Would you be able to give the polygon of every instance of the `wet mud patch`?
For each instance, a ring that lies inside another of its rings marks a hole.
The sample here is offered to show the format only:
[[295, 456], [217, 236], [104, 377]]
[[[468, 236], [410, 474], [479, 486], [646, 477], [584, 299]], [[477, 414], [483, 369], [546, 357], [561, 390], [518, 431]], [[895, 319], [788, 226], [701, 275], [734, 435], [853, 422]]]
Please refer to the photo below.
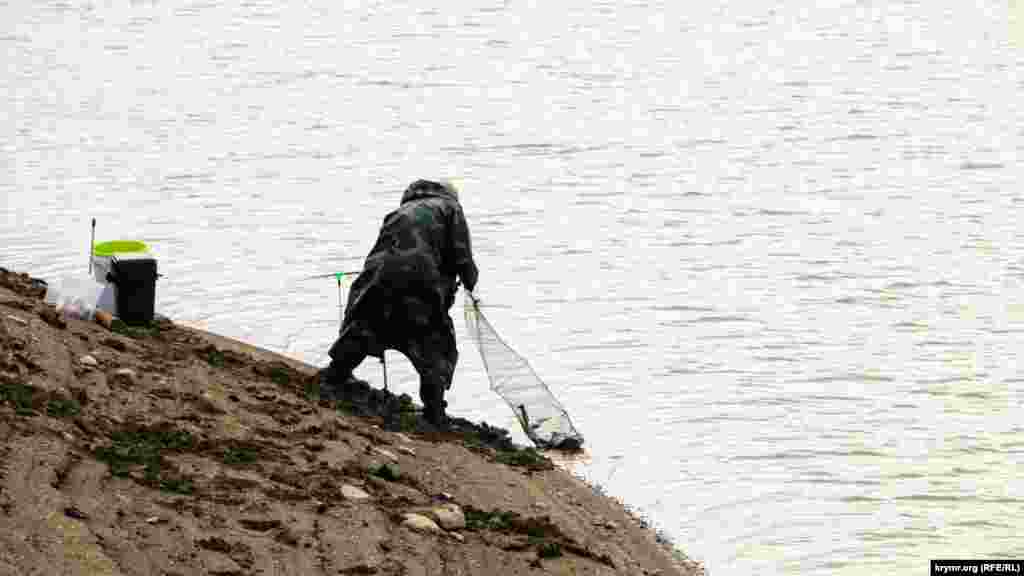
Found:
[[534, 447], [525, 447], [514, 444], [507, 429], [491, 426], [484, 422], [474, 423], [462, 418], [453, 418], [450, 430], [438, 433], [427, 432], [424, 436], [430, 439], [438, 441], [457, 442], [463, 444], [466, 448], [485, 456], [490, 460], [523, 470], [528, 473], [555, 469], [554, 463]]
[[[320, 402], [345, 413], [369, 419], [379, 424], [385, 430], [410, 433], [432, 442], [450, 442], [461, 443], [469, 449], [487, 456], [490, 460], [499, 462], [531, 472], [554, 469], [554, 463], [533, 447], [522, 447], [513, 442], [508, 430], [483, 423], [475, 423], [463, 418], [449, 418], [448, 429], [438, 429], [423, 418], [422, 409], [414, 403], [408, 394], [397, 396], [386, 390], [374, 388], [364, 382], [358, 382], [348, 390], [343, 399], [333, 400], [320, 398]], [[373, 442], [377, 438], [367, 437]]]

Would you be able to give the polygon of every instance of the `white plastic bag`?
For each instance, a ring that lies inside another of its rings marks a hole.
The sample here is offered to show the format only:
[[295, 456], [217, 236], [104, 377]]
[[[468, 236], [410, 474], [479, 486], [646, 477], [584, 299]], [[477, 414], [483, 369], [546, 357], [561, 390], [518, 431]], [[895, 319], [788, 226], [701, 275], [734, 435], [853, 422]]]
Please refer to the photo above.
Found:
[[80, 275], [76, 276], [64, 276], [58, 282], [48, 284], [45, 299], [47, 303], [55, 306], [58, 313], [67, 318], [90, 320], [94, 318], [98, 302], [104, 286], [88, 275]]

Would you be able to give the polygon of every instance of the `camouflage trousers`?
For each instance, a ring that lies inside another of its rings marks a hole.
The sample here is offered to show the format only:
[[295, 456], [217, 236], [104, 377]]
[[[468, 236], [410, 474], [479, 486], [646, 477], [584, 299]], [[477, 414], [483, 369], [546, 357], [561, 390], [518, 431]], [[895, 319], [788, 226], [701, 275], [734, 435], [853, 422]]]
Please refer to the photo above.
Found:
[[375, 349], [395, 349], [408, 358], [420, 377], [419, 395], [429, 421], [440, 421], [444, 416], [444, 393], [451, 385], [458, 357], [453, 325], [450, 317], [444, 315], [444, 325], [426, 331], [410, 325], [408, 331], [390, 330], [392, 334], [403, 333], [402, 342], [382, 344], [377, 341], [376, 332], [371, 329], [362, 330], [352, 325], [343, 332], [329, 351], [333, 370], [344, 379]]

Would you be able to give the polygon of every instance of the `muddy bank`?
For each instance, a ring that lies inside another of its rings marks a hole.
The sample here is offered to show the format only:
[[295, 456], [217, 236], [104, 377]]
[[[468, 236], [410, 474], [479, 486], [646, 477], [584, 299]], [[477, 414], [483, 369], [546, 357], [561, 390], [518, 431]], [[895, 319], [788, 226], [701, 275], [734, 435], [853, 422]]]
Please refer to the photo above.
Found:
[[700, 568], [666, 546], [616, 501], [598, 494], [535, 451], [514, 446], [505, 430], [455, 417], [451, 431], [438, 432], [425, 423], [412, 399], [368, 388], [344, 405], [319, 398], [315, 368], [280, 355], [162, 319], [149, 327], [109, 330], [91, 322], [61, 319], [41, 300], [46, 289], [26, 276], [0, 270], [0, 574], [163, 574], [167, 575], [326, 574], [436, 575], [447, 574], [698, 574]]

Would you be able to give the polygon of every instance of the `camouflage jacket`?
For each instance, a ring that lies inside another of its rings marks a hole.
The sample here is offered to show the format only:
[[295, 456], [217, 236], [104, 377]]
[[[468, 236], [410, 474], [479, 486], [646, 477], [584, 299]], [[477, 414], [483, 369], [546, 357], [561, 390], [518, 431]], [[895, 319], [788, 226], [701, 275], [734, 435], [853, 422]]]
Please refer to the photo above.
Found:
[[408, 332], [422, 333], [424, 329], [438, 329], [451, 325], [447, 312], [454, 302], [457, 276], [470, 291], [477, 284], [478, 272], [472, 254], [469, 230], [456, 194], [436, 182], [417, 180], [402, 195], [400, 207], [385, 217], [375, 244], [366, 259], [362, 272], [351, 287], [341, 333], [357, 329], [377, 344], [370, 347], [373, 354], [384, 348], [402, 349], [400, 342]]

